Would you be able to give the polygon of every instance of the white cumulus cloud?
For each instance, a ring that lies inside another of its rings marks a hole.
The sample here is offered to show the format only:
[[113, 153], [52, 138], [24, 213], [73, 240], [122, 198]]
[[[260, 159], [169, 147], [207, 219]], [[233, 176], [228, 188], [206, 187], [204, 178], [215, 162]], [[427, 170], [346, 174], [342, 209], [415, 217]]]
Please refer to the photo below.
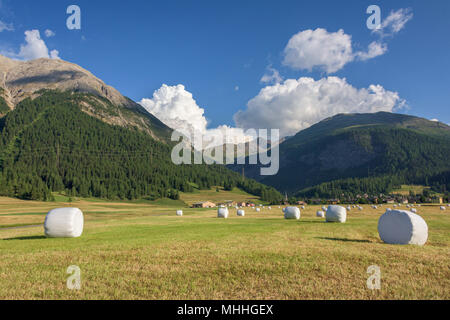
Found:
[[205, 133], [207, 129], [207, 121], [204, 115], [204, 109], [198, 106], [191, 93], [187, 91], [183, 85], [170, 86], [163, 84], [161, 88], [155, 91], [152, 98], [143, 98], [140, 103], [142, 106], [168, 126], [174, 129], [191, 131], [194, 130], [201, 133]]
[[227, 142], [243, 142], [249, 140], [245, 134], [243, 129], [230, 127], [225, 125], [222, 125], [216, 128], [208, 128], [208, 122], [205, 116], [205, 110], [199, 106], [191, 93], [185, 89], [183, 85], [170, 86], [163, 84], [159, 89], [154, 92], [152, 98], [144, 98], [139, 102], [143, 107], [169, 127], [186, 135], [201, 134], [204, 142], [213, 140], [219, 132], [223, 135], [227, 135]]
[[[390, 13], [388, 17], [383, 20], [380, 28], [373, 31], [373, 34], [378, 35], [379, 39], [370, 43], [368, 47], [367, 51], [354, 51], [353, 47], [352, 36], [347, 34], [341, 29], [336, 32], [329, 32], [322, 28], [304, 30], [292, 36], [284, 50], [284, 55], [283, 64], [295, 70], [306, 70], [310, 72], [316, 69], [332, 74], [340, 70], [347, 64], [356, 60], [360, 60], [365, 61], [385, 54], [388, 50], [387, 45], [384, 41], [387, 36], [393, 36], [405, 27], [406, 23], [413, 18], [413, 14], [410, 9], [400, 9]], [[269, 76], [265, 76], [267, 80], [271, 80]]]
[[385, 90], [381, 85], [371, 85], [367, 88], [358, 89], [347, 83], [346, 79], [335, 77], [323, 78], [317, 81], [311, 78], [304, 77], [297, 79], [289, 79], [279, 84], [263, 88], [258, 95], [249, 101], [246, 110], [240, 111], [234, 115], [235, 124], [241, 128], [263, 128], [280, 129], [280, 137], [293, 135], [302, 130], [328, 117], [341, 113], [372, 113], [382, 111], [391, 112], [403, 106], [405, 102], [399, 97], [398, 93]]
[[284, 57], [283, 64], [291, 67], [297, 70], [306, 70], [311, 71], [317, 67], [329, 73], [333, 73], [339, 70], [354, 59], [351, 36], [344, 33], [342, 29], [336, 32], [329, 33], [326, 29], [318, 28], [315, 30], [308, 30], [302, 31], [294, 35], [289, 41], [284, 51]]
[[44, 40], [41, 38], [39, 30], [26, 30], [25, 33], [25, 43], [21, 45], [19, 53], [9, 51], [1, 53], [11, 58], [23, 60], [31, 60], [35, 59], [44, 58], [59, 59], [59, 50], [53, 50], [49, 52], [49, 50]]

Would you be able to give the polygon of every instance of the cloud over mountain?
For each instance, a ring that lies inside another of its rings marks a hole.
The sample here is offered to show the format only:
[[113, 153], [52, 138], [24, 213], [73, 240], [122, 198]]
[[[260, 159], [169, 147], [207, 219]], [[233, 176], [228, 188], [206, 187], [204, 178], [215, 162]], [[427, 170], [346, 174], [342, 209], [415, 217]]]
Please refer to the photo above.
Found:
[[398, 93], [386, 90], [381, 85], [371, 85], [367, 88], [358, 89], [349, 84], [345, 79], [334, 77], [323, 78], [317, 81], [311, 78], [304, 77], [297, 79], [289, 79], [279, 84], [263, 88], [258, 95], [249, 101], [246, 109], [235, 114], [234, 119], [237, 126], [245, 129], [250, 128], [269, 128], [280, 129], [280, 137], [292, 135], [328, 117], [341, 113], [369, 113], [383, 111], [391, 112], [395, 109], [403, 106], [405, 102], [399, 97]]
[[170, 127], [185, 134], [201, 134], [205, 140], [209, 140], [215, 137], [219, 133], [226, 134], [230, 142], [243, 142], [248, 139], [241, 128], [234, 128], [224, 125], [214, 128], [208, 128], [208, 122], [204, 114], [205, 110], [198, 105], [193, 96], [183, 85], [170, 86], [163, 84], [159, 89], [155, 91], [152, 98], [145, 98], [140, 101], [141, 105], [165, 124]]
[[25, 33], [25, 43], [22, 44], [18, 53], [10, 52], [1, 52], [6, 56], [14, 59], [25, 60], [32, 60], [36, 59], [43, 58], [59, 59], [59, 50], [49, 50], [44, 40], [41, 38], [39, 30], [26, 30]]

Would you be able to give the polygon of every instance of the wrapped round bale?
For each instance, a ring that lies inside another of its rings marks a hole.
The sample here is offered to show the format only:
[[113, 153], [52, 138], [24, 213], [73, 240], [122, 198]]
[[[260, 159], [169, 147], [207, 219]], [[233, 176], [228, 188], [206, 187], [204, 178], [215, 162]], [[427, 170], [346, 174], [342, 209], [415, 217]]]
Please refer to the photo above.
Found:
[[84, 224], [84, 219], [83, 214], [81, 210], [77, 208], [58, 208], [50, 211], [47, 215], [44, 222], [45, 236], [53, 238], [74, 238], [79, 237], [82, 235]]
[[220, 207], [218, 210], [218, 218], [226, 218], [224, 219], [228, 218], [229, 213], [228, 208], [224, 207]]
[[443, 206], [442, 207], [441, 205], [440, 210], [444, 210], [443, 211], [447, 209]]
[[256, 208], [256, 212], [260, 212], [262, 210], [260, 208]]
[[423, 245], [426, 243], [428, 236], [428, 226], [424, 219], [418, 215], [409, 211], [403, 210], [393, 210], [387, 212], [381, 216], [378, 222], [378, 230], [381, 240], [389, 244], [408, 244]]
[[243, 210], [238, 210], [237, 212], [237, 216], [241, 216], [241, 217], [245, 216], [245, 211]]
[[337, 222], [344, 223], [346, 222], [347, 212], [345, 208], [340, 206], [334, 205], [330, 205], [327, 210], [326, 213], [326, 221], [329, 222]]
[[417, 213], [417, 209], [413, 208], [410, 210], [412, 213]]
[[322, 210], [325, 211], [327, 211], [327, 207], [326, 206], [322, 206]]
[[183, 211], [181, 210], [177, 210], [176, 215], [179, 216], [183, 216]]
[[296, 207], [286, 207], [284, 211], [284, 218], [287, 219], [300, 219], [300, 209]]
[[316, 216], [319, 217], [324, 218], [325, 217], [325, 213], [323, 211], [319, 210], [318, 212], [317, 210]]

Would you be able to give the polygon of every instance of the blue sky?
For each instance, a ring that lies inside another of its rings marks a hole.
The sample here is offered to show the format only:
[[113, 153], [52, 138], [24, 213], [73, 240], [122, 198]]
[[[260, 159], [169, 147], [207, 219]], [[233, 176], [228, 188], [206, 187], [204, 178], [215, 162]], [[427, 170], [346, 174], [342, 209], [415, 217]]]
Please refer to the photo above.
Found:
[[[317, 81], [328, 76], [339, 77], [356, 89], [367, 88], [372, 84], [380, 85], [386, 90], [396, 93], [409, 107], [404, 112], [450, 123], [450, 61], [449, 57], [450, 1], [365, 1], [361, 0], [331, 1], [210, 1], [203, 0], [165, 1], [97, 1], [0, 0], [0, 22], [12, 24], [14, 31], [0, 31], [0, 51], [18, 52], [24, 41], [24, 31], [38, 29], [49, 50], [58, 50], [60, 58], [80, 65], [137, 102], [149, 97], [164, 84], [171, 86], [182, 84], [193, 96], [198, 106], [204, 109], [211, 129], [223, 124], [235, 126], [233, 117], [239, 110], [247, 110], [247, 103], [258, 95], [261, 89], [272, 84], [259, 81], [271, 65], [285, 79], [297, 79], [301, 77], [310, 77]], [[351, 61], [339, 70], [330, 74], [319, 67], [310, 70], [294, 68], [283, 63], [288, 42], [298, 32], [322, 28], [331, 34], [341, 29], [351, 37], [353, 51], [367, 51], [368, 44], [381, 39], [366, 27], [366, 8], [373, 3], [380, 6], [383, 20], [392, 12], [402, 8], [409, 9], [413, 16], [399, 32], [382, 40], [387, 49], [382, 55], [363, 61]], [[66, 7], [74, 3], [81, 8], [82, 30], [68, 30], [66, 26]], [[43, 33], [48, 28], [56, 35], [48, 38]], [[247, 114], [245, 119], [251, 118], [251, 114]]]

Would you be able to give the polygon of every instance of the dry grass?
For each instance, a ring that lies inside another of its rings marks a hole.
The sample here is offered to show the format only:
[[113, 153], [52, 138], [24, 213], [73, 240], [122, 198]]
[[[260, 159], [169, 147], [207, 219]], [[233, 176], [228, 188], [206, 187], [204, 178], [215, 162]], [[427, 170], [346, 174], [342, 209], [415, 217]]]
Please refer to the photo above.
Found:
[[222, 202], [228, 200], [232, 200], [238, 202], [248, 201], [252, 201], [255, 203], [260, 203], [259, 198], [238, 189], [234, 189], [233, 191], [226, 191], [221, 187], [219, 187], [219, 192], [217, 192], [215, 187], [210, 190], [203, 190], [198, 192], [192, 193], [181, 193], [180, 199], [189, 205], [191, 205], [194, 203], [204, 201], [210, 201], [215, 203]]
[[[378, 240], [377, 221], [386, 206], [376, 210], [366, 207], [363, 212], [351, 210], [347, 224], [329, 224], [314, 216], [318, 207], [311, 206], [302, 211], [301, 221], [285, 221], [278, 207], [258, 213], [250, 209], [246, 209], [246, 217], [237, 217], [234, 208], [230, 213], [230, 219], [217, 219], [215, 210], [184, 209], [185, 217], [175, 217], [176, 207], [163, 206], [150, 203], [115, 203], [88, 201], [81, 201], [69, 205], [80, 207], [84, 211], [86, 219], [85, 232], [79, 239], [45, 239], [42, 228], [0, 230], [0, 299], [450, 299], [450, 210], [442, 213], [437, 206], [420, 207], [419, 212], [429, 224], [429, 241], [424, 247], [387, 245]], [[0, 225], [43, 222], [45, 215], [36, 214], [66, 204], [29, 202], [0, 198]], [[76, 292], [66, 289], [66, 268], [71, 265], [78, 265], [82, 271], [82, 289]], [[380, 266], [382, 273], [382, 289], [375, 292], [366, 288], [367, 267], [374, 264]]]

